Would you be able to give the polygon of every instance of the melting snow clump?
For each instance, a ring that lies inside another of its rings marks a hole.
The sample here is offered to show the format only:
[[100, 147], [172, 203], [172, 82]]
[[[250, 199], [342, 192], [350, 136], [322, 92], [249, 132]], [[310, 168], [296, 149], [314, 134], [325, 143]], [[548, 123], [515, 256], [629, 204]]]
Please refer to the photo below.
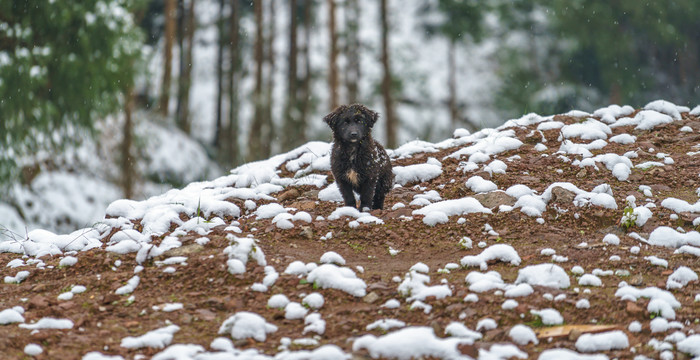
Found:
[[570, 285], [570, 279], [564, 270], [557, 265], [551, 264], [540, 264], [536, 265], [531, 265], [520, 269], [515, 284], [526, 283], [535, 286], [535, 285], [559, 288], [568, 288]]
[[584, 352], [592, 352], [625, 349], [629, 347], [629, 342], [626, 334], [622, 331], [617, 330], [617, 331], [606, 332], [597, 334], [584, 334], [579, 337], [575, 344], [576, 350]]
[[332, 288], [344, 291], [356, 297], [362, 297], [366, 295], [366, 283], [361, 279], [359, 279], [351, 269], [347, 267], [339, 267], [333, 264], [323, 264], [310, 272], [307, 277], [308, 281], [322, 288]]
[[257, 341], [264, 342], [268, 333], [272, 333], [278, 330], [277, 326], [267, 323], [263, 317], [255, 313], [242, 311], [235, 314], [224, 321], [221, 326], [218, 333], [221, 334], [230, 334], [232, 338], [239, 340], [239, 339], [252, 338]]
[[523, 346], [529, 343], [538, 344], [539, 342], [534, 331], [529, 327], [525, 325], [519, 324], [512, 327], [508, 334], [511, 339], [516, 343]]
[[181, 329], [176, 325], [169, 325], [169, 326], [161, 328], [148, 332], [145, 334], [138, 337], [126, 337], [122, 339], [121, 346], [127, 348], [136, 349], [145, 347], [156, 348], [163, 348], [171, 343], [174, 334]]
[[451, 358], [456, 359], [463, 357], [458, 349], [458, 345], [463, 344], [471, 344], [473, 341], [469, 339], [457, 338], [447, 338], [443, 339], [436, 337], [432, 328], [428, 327], [409, 327], [378, 337], [371, 335], [365, 335], [358, 338], [353, 342], [352, 351], [359, 351], [363, 349], [368, 351], [371, 357], [376, 358], [382, 357], [389, 358], [407, 359], [421, 357]]
[[559, 325], [563, 324], [564, 320], [560, 313], [557, 310], [550, 308], [546, 309], [540, 310], [531, 310], [530, 312], [535, 315], [540, 317], [544, 325]]
[[479, 266], [483, 272], [488, 269], [487, 261], [498, 260], [509, 263], [512, 265], [520, 265], [521, 260], [517, 252], [512, 246], [505, 244], [497, 244], [491, 246], [483, 251], [481, 254], [474, 256], [466, 256], [462, 258], [460, 262], [462, 266], [466, 267], [471, 266]]

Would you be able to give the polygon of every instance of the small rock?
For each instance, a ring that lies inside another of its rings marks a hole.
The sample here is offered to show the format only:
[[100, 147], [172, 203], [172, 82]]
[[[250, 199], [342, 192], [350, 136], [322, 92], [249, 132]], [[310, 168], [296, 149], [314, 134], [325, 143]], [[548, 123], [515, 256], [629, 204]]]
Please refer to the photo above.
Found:
[[208, 307], [220, 310], [224, 309], [226, 304], [224, 300], [218, 297], [209, 297], [205, 302], [205, 303]]
[[627, 314], [628, 313], [632, 315], [637, 315], [642, 314], [644, 310], [635, 303], [631, 301], [628, 301], [626, 307]]
[[630, 272], [628, 270], [624, 269], [619, 269], [615, 271], [615, 275], [619, 276], [620, 277], [626, 277], [630, 276]]
[[193, 316], [189, 314], [185, 313], [183, 314], [182, 314], [180, 318], [180, 322], [184, 324], [191, 324], [193, 320]]
[[44, 296], [40, 295], [36, 295], [29, 300], [29, 308], [43, 308], [47, 306], [48, 306], [48, 302], [46, 298]]
[[585, 168], [581, 170], [576, 174], [577, 179], [578, 178], [582, 178], [586, 176], [587, 175], [587, 171]]
[[472, 358], [476, 359], [478, 356], [478, 349], [473, 345], [461, 344], [457, 347], [461, 354], [466, 355]]
[[461, 309], [464, 305], [460, 303], [456, 303], [449, 305], [445, 308], [445, 312], [448, 314], [450, 314], [455, 313]]
[[650, 187], [653, 193], [663, 192], [667, 192], [672, 191], [671, 187], [667, 186], [669, 185], [661, 184], [651, 184]]
[[128, 321], [124, 323], [124, 326], [127, 328], [131, 328], [138, 327], [141, 323], [138, 321]]
[[120, 296], [113, 293], [112, 293], [105, 295], [102, 301], [103, 304], [110, 304], [120, 299]]
[[372, 291], [363, 298], [363, 301], [366, 303], [370, 303], [370, 304], [375, 302], [379, 299], [379, 295], [376, 292]]
[[493, 341], [499, 336], [503, 333], [503, 330], [496, 328], [498, 329], [493, 329], [488, 331], [484, 334], [483, 341]]
[[628, 283], [631, 285], [635, 286], [639, 286], [643, 284], [643, 276], [640, 274], [638, 274], [629, 279]]
[[164, 258], [176, 256], [188, 256], [193, 254], [198, 253], [204, 250], [203, 246], [196, 243], [186, 245], [174, 248], [163, 253], [162, 257]]
[[235, 339], [233, 340], [233, 344], [236, 348], [243, 347], [244, 347], [250, 344], [251, 342], [252, 341], [248, 338], [244, 338], [242, 339]]
[[515, 311], [519, 314], [527, 314], [530, 312], [531, 306], [527, 304], [521, 303], [520, 303], [516, 306]]
[[634, 172], [629, 176], [628, 181], [631, 182], [637, 182], [643, 180], [644, 176], [642, 172]]
[[404, 207], [387, 213], [382, 216], [381, 217], [382, 220], [386, 220], [399, 218], [401, 216], [406, 216], [410, 217], [412, 214], [412, 209], [408, 207]]
[[30, 336], [32, 339], [32, 340], [40, 342], [45, 340], [49, 338], [50, 336], [49, 332], [45, 331], [38, 331], [30, 334]]
[[435, 334], [439, 334], [442, 330], [442, 328], [439, 323], [439, 322], [434, 320], [430, 323], [430, 327], [432, 327], [435, 333]]
[[392, 288], [387, 282], [379, 281], [377, 282], [372, 283], [368, 286], [368, 290], [372, 291], [375, 290], [389, 290]]
[[[553, 203], [565, 205], [571, 205], [576, 197], [576, 193], [559, 186], [552, 187], [551, 195], [552, 194], [550, 203]], [[585, 176], [585, 172], [587, 170], [583, 169], [580, 171], [584, 172], [583, 176], [576, 175], [577, 177], [581, 177]]]
[[198, 309], [195, 311], [199, 318], [206, 321], [212, 321], [216, 318], [216, 314], [213, 312], [207, 309]]
[[32, 291], [35, 292], [41, 292], [47, 290], [47, 287], [49, 287], [45, 284], [37, 284], [33, 286], [32, 287]]
[[67, 310], [72, 308], [75, 306], [75, 302], [71, 301], [66, 301], [64, 302], [63, 302], [58, 305], [60, 309]]
[[371, 360], [372, 358], [367, 355], [356, 354], [352, 354], [351, 360]]
[[278, 201], [281, 202], [298, 198], [300, 195], [299, 189], [295, 188], [291, 188], [278, 196]]
[[569, 333], [568, 338], [572, 342], [577, 340], [582, 334], [582, 332], [578, 329], [574, 329]]
[[512, 206], [516, 203], [516, 199], [502, 191], [494, 191], [487, 193], [483, 193], [472, 195], [476, 199], [485, 207], [492, 209], [499, 207], [501, 205], [505, 205]]
[[[300, 195], [303, 197], [306, 198], [317, 198], [320, 191], [321, 190], [316, 189], [313, 189], [311, 190], [306, 191]], [[312, 201], [313, 204], [314, 202], [314, 209], [315, 207], [315, 201]]]
[[312, 240], [313, 238], [313, 232], [310, 226], [306, 226], [302, 227], [302, 232], [301, 230], [300, 234], [309, 240]]

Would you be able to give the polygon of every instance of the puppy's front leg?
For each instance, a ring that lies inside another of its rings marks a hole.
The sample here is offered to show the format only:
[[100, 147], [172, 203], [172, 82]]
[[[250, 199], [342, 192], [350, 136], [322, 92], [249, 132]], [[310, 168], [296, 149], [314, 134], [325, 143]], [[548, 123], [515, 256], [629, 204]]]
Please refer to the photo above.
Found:
[[356, 204], [355, 195], [354, 196], [352, 185], [349, 183], [341, 180], [337, 180], [337, 185], [339, 189], [344, 200], [346, 206], [356, 208]]
[[360, 191], [360, 210], [365, 212], [365, 207], [368, 211], [372, 209], [373, 201], [376, 185], [376, 181], [372, 182], [367, 182], [363, 184]]

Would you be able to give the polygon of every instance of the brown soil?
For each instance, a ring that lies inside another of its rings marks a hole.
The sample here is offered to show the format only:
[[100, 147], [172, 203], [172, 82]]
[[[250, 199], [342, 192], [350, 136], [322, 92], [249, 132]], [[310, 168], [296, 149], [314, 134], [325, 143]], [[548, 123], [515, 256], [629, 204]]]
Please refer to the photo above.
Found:
[[[37, 359], [78, 359], [91, 350], [132, 359], [137, 353], [152, 357], [159, 349], [128, 350], [119, 346], [122, 337], [138, 336], [171, 322], [181, 327], [172, 343], [197, 343], [208, 349], [224, 319], [241, 310], [256, 312], [280, 328], [264, 342], [235, 341], [237, 348], [256, 348], [274, 355], [282, 337], [302, 338], [303, 320], [285, 320], [283, 310], [267, 309], [267, 301], [272, 294], [285, 294], [291, 301], [301, 301], [299, 296], [319, 290], [326, 300], [320, 312], [327, 323], [326, 333], [319, 337], [320, 344], [336, 344], [350, 354], [354, 337], [370, 333], [381, 336], [381, 331], [365, 331], [367, 325], [381, 318], [401, 319], [410, 326], [423, 325], [433, 327], [437, 336], [444, 336], [444, 327], [464, 314], [464, 324], [473, 330], [480, 318], [495, 318], [499, 328], [489, 331], [472, 347], [461, 347], [465, 354], [475, 354], [476, 348], [487, 348], [495, 342], [511, 342], [507, 335], [512, 325], [524, 323], [536, 329], [542, 326], [529, 310], [553, 307], [562, 314], [567, 324], [615, 325], [626, 332], [637, 354], [628, 350], [606, 352], [607, 356], [628, 359], [639, 354], [657, 358], [659, 354], [646, 344], [651, 338], [664, 339], [665, 333], [651, 335], [645, 298], [631, 304], [613, 296], [620, 280], [641, 287], [654, 286], [665, 289], [665, 281], [674, 268], [684, 265], [700, 273], [700, 259], [694, 256], [673, 254], [673, 249], [643, 246], [638, 256], [628, 250], [640, 243], [627, 236], [619, 223], [627, 195], [634, 194], [642, 205], [645, 198], [638, 185], [650, 185], [653, 191], [654, 215], [643, 228], [630, 228], [645, 238], [657, 226], [681, 227], [690, 232], [695, 214], [683, 214], [676, 220], [669, 219], [671, 212], [659, 205], [667, 197], [677, 197], [693, 203], [699, 200], [695, 192], [700, 185], [700, 155], [687, 156], [700, 142], [700, 119], [685, 113], [684, 120], [649, 131], [634, 131], [632, 127], [614, 128], [614, 135], [627, 132], [638, 137], [636, 143], [628, 145], [611, 144], [593, 154], [638, 150], [639, 157], [632, 162], [657, 161], [656, 152], [668, 153], [675, 161], [675, 165], [644, 170], [633, 169], [629, 181], [619, 182], [602, 164], [599, 172], [570, 165], [552, 156], [544, 157], [533, 148], [541, 139], [539, 134], [527, 137], [535, 126], [515, 130], [524, 144], [520, 149], [499, 154], [498, 160], [519, 154], [522, 158], [508, 163], [506, 175], [456, 171], [459, 161], [450, 159], [443, 161], [443, 175], [426, 183], [407, 185], [388, 194], [385, 210], [372, 212], [385, 221], [383, 225], [363, 225], [351, 230], [346, 219], [313, 221], [306, 229], [297, 222], [292, 230], [280, 230], [266, 221], [245, 215], [237, 219], [244, 234], [255, 235], [269, 262], [282, 276], [265, 294], [248, 290], [251, 285], [262, 280], [263, 268], [251, 262], [243, 275], [229, 275], [223, 250], [228, 244], [223, 227], [213, 230], [205, 247], [190, 246], [199, 235], [190, 234], [182, 238], [187, 264], [168, 275], [152, 261], [146, 263], [132, 303], [113, 292], [133, 276], [135, 254], [119, 255], [96, 249], [79, 254], [76, 266], [58, 268], [59, 256], [41, 258], [51, 269], [40, 270], [32, 266], [13, 269], [4, 266], [18, 254], [0, 254], [0, 277], [16, 274], [17, 270], [30, 270], [31, 276], [20, 284], [0, 284], [0, 310], [23, 305], [27, 324], [47, 316], [70, 319], [76, 324], [72, 330], [43, 330], [33, 333], [14, 324], [0, 327], [0, 352], [3, 358], [26, 358], [22, 348], [29, 343], [41, 344], [45, 351]], [[617, 211], [596, 207], [576, 207], [570, 202], [553, 200], [565, 213], [556, 212], [551, 202], [543, 215], [544, 225], [519, 211], [465, 215], [466, 223], [458, 225], [454, 216], [448, 223], [429, 228], [416, 215], [414, 221], [402, 221], [401, 215], [411, 216], [411, 207], [392, 211], [391, 206], [398, 202], [409, 203], [418, 191], [412, 185], [438, 190], [444, 199], [475, 195], [463, 185], [468, 178], [476, 174], [493, 181], [503, 190], [514, 184], [524, 184], [540, 192], [554, 182], [567, 181], [587, 191], [602, 183], [611, 184], [618, 207]], [[601, 276], [604, 286], [584, 295], [571, 272], [572, 287], [564, 290], [536, 287], [534, 295], [516, 299], [520, 305], [514, 310], [500, 309], [505, 297], [492, 292], [480, 293], [477, 304], [462, 301], [469, 292], [463, 278], [476, 268], [454, 270], [447, 275], [436, 272], [448, 263], [458, 263], [462, 256], [480, 254], [477, 242], [510, 244], [523, 260], [519, 267], [497, 262], [489, 264], [489, 270], [497, 270], [506, 282], [513, 282], [520, 267], [552, 261], [539, 252], [548, 247], [570, 260], [559, 265], [568, 271], [575, 265], [582, 265], [588, 273], [597, 267], [604, 270], [628, 269], [629, 277]], [[357, 274], [367, 283], [369, 296], [359, 299], [339, 290], [313, 289], [313, 285], [282, 273], [291, 261], [316, 262], [327, 250], [342, 254], [350, 267], [362, 266], [365, 272]], [[399, 295], [393, 277], [402, 277], [417, 261], [429, 265], [432, 286], [445, 279], [452, 285], [453, 295], [443, 300], [428, 299], [432, 312], [411, 311]], [[317, 189], [308, 186], [276, 194], [284, 207], [295, 207], [326, 218], [338, 204], [316, 201]], [[685, 330], [699, 332], [700, 303], [692, 301], [700, 289], [697, 281], [672, 292], [682, 304], [675, 319], [686, 325]], [[520, 347], [533, 359], [544, 349], [559, 347], [574, 349], [575, 336], [563, 336]], [[419, 154], [395, 164], [424, 163], [429, 156], [441, 159], [458, 149], [453, 148], [430, 154]], [[57, 301], [57, 295], [76, 284], [87, 286], [87, 291], [68, 301]], [[545, 131], [549, 155], [559, 150], [558, 130]], [[184, 303], [184, 309], [168, 313], [152, 310], [152, 306], [173, 302]], [[605, 246], [601, 240], [607, 232], [620, 235], [621, 246]], [[652, 265], [643, 257], [653, 255], [669, 260], [668, 269]], [[462, 249], [457, 242], [465, 235], [474, 240], [474, 249]], [[627, 332], [627, 325], [636, 319], [644, 325], [641, 333]], [[403, 303], [396, 309], [380, 308], [381, 304], [394, 297]], [[579, 310], [574, 304], [581, 298], [589, 298], [591, 309]], [[544, 293], [566, 295], [566, 300], [553, 302], [542, 297]], [[500, 236], [493, 236], [483, 230], [488, 222]], [[678, 131], [684, 124], [693, 127], [693, 134]], [[558, 118], [568, 124], [582, 119], [570, 117]], [[327, 232], [332, 232], [332, 239], [319, 241]], [[358, 352], [357, 358], [369, 358], [367, 352]], [[392, 257], [389, 247], [402, 251]], [[622, 260], [610, 262], [611, 255], [618, 255]], [[583, 241], [589, 244], [584, 249], [576, 246]]]

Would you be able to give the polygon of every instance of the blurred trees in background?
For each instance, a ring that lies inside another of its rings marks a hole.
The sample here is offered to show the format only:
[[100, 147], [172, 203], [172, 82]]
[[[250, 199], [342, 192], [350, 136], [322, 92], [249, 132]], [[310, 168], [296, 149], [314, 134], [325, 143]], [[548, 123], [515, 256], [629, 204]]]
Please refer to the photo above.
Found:
[[[79, 141], [93, 132], [95, 120], [119, 109], [125, 93], [132, 85], [138, 71], [137, 60], [141, 53], [142, 36], [134, 21], [134, 5], [132, 1], [124, 0], [112, 1], [87, 0], [77, 2], [67, 1], [43, 2], [39, 5], [31, 1], [0, 1], [0, 185], [18, 176], [17, 162], [25, 156], [49, 148], [57, 148], [66, 143]], [[29, 181], [33, 174], [25, 174], [25, 181]]]
[[[364, 102], [378, 109], [386, 126], [381, 138], [390, 148], [400, 145], [402, 128], [410, 125], [405, 113], [420, 111], [424, 104], [406, 95], [405, 80], [415, 76], [396, 64], [412, 62], [392, 44], [405, 35], [395, 31], [395, 22], [412, 16], [421, 27], [414, 42], [444, 41], [447, 51], [429, 55], [446, 61], [444, 88], [444, 98], [436, 106], [449, 117], [449, 128], [465, 126], [476, 130], [482, 122], [469, 116], [469, 95], [462, 92], [456, 78], [464, 62], [460, 56], [483, 44], [495, 44], [493, 67], [500, 80], [493, 109], [504, 120], [527, 112], [556, 113], [576, 108], [589, 111], [612, 102], [640, 106], [653, 99], [662, 98], [687, 105], [699, 103], [700, 53], [700, 4], [695, 0], [652, 1], [558, 0], [410, 0], [421, 10], [409, 13], [405, 4], [396, 0], [87, 0], [76, 2], [57, 1], [35, 6], [23, 1], [0, 1], [0, 181], [7, 181], [10, 171], [17, 173], [14, 160], [37, 151], [42, 145], [63, 143], [118, 108], [125, 115], [123, 157], [128, 160], [139, 141], [130, 137], [133, 124], [131, 109], [157, 115], [204, 145], [210, 157], [226, 168], [288, 150], [319, 136], [312, 124], [339, 103]], [[203, 76], [192, 71], [200, 50], [216, 47], [207, 64], [197, 64], [215, 74], [212, 108], [213, 120], [204, 119], [193, 109], [192, 86]], [[149, 74], [141, 64], [148, 47], [161, 70]], [[213, 136], [202, 135], [201, 123], [210, 121]], [[176, 105], [174, 113], [168, 111], [172, 102]]]
[[[699, 63], [700, 3], [693, 0], [653, 1], [641, 2], [629, 0], [616, 1], [594, 0], [546, 0], [492, 1], [486, 2], [439, 0], [450, 28], [473, 36], [478, 33], [483, 39], [496, 38], [503, 46], [498, 56], [503, 78], [506, 84], [501, 92], [504, 106], [510, 111], [549, 113], [557, 113], [576, 108], [588, 110], [611, 103], [641, 106], [651, 100], [661, 98], [683, 104], [697, 104], [700, 100], [700, 68]], [[495, 24], [482, 28], [469, 27], [476, 23], [475, 19], [463, 19], [465, 4], [471, 4], [475, 13], [495, 16]]]
[[574, 2], [562, 0], [552, 0], [551, 28], [557, 36], [572, 42], [562, 49], [560, 56], [567, 61], [561, 61], [561, 80], [578, 86], [588, 86], [602, 94], [603, 102], [618, 103], [639, 103], [647, 101], [651, 97], [660, 97], [682, 101], [698, 101], [699, 44], [700, 40], [700, 3], [691, 0], [655, 1], [638, 2], [630, 1], [592, 1]]

